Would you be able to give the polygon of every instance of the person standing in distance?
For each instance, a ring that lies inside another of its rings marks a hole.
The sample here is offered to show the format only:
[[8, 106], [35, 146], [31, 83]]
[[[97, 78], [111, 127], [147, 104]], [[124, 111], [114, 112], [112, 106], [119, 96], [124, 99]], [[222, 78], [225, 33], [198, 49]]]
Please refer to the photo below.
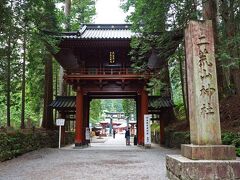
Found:
[[127, 128], [125, 134], [126, 141], [126, 145], [130, 145], [130, 128]]

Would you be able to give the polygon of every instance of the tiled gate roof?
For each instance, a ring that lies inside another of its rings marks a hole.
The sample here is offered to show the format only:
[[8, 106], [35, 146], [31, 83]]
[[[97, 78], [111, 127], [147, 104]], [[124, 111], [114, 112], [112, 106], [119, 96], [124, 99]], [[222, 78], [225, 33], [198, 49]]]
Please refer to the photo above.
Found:
[[[76, 96], [57, 96], [56, 98], [49, 106], [55, 109], [59, 110], [63, 109], [70, 110], [75, 110], [76, 108]], [[172, 107], [173, 105], [173, 103], [170, 97], [153, 96], [149, 96], [149, 99], [148, 108], [150, 111], [153, 110], [160, 110], [161, 108], [165, 108]]]
[[64, 109], [69, 110], [75, 110], [76, 108], [76, 96], [57, 96], [56, 98], [49, 106], [55, 109], [60, 110]]
[[131, 39], [134, 33], [130, 30], [131, 25], [129, 24], [82, 24], [79, 30], [80, 31], [72, 32], [61, 33], [61, 37], [64, 39]]

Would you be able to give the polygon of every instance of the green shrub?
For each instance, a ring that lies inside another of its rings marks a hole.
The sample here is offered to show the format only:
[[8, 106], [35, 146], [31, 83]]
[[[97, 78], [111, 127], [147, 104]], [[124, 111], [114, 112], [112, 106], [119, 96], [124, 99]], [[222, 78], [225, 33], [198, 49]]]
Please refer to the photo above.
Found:
[[167, 129], [166, 127], [165, 132], [165, 142], [166, 146], [171, 147], [171, 148], [174, 147], [180, 148], [181, 144], [189, 144], [190, 142], [190, 132], [188, 131], [178, 132], [170, 130], [172, 129]]
[[240, 148], [236, 148], [236, 155], [240, 157]]
[[156, 132], [160, 132], [160, 127], [159, 123], [152, 123], [151, 126], [151, 131], [153, 134], [154, 130]]
[[222, 133], [222, 143], [225, 145], [232, 145], [236, 147], [236, 155], [240, 157], [240, 134], [231, 132], [224, 132], [226, 133]]
[[2, 161], [13, 158], [20, 155], [30, 151], [45, 147], [57, 147], [58, 145], [58, 133], [56, 132], [48, 131], [50, 132], [45, 133], [47, 132], [41, 133], [43, 132], [29, 133], [14, 132], [8, 133], [0, 133], [0, 161]]
[[[180, 147], [182, 143], [183, 144], [189, 144], [190, 142], [190, 133], [188, 132], [178, 132], [171, 130], [170, 130], [166, 128], [165, 142], [166, 146], [171, 147]], [[222, 143], [225, 145], [232, 145], [236, 147], [236, 155], [240, 157], [240, 134], [231, 132], [226, 132], [222, 133]]]
[[225, 145], [231, 145], [233, 140], [235, 139], [237, 135], [231, 132], [224, 132], [226, 133], [222, 133], [222, 143]]
[[236, 147], [240, 148], [240, 136], [236, 136], [232, 141], [232, 144]]

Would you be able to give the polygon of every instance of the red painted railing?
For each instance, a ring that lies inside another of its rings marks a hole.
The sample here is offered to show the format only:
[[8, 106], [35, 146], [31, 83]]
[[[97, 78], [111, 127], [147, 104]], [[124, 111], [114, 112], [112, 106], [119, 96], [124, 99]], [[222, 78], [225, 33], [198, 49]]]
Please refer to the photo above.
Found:
[[84, 69], [73, 71], [72, 70], [71, 74], [88, 75], [138, 75], [142, 73], [139, 73], [135, 72], [132, 68], [84, 68]]

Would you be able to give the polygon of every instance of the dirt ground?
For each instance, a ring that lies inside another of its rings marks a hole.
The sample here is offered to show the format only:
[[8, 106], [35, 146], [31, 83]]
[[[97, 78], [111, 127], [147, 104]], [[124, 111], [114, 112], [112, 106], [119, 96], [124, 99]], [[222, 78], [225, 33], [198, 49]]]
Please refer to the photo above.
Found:
[[111, 137], [100, 139], [95, 139], [89, 148], [75, 149], [71, 146], [61, 149], [56, 149], [48, 148], [28, 153], [17, 158], [4, 162], [0, 163], [0, 180], [76, 180], [143, 180], [166, 180], [166, 175], [165, 160], [166, 154], [180, 154], [179, 150], [169, 149], [163, 148], [158, 145], [153, 145], [152, 148], [148, 149], [132, 145], [126, 147], [124, 135], [117, 134], [115, 140]]
[[[225, 131], [234, 132], [240, 132], [240, 97], [235, 95], [234, 96], [230, 96], [220, 101], [220, 105], [219, 108], [220, 114], [221, 128], [222, 132], [227, 132]], [[189, 131], [189, 125], [186, 121], [182, 121], [180, 122], [174, 123], [170, 125], [171, 128], [177, 131]]]

